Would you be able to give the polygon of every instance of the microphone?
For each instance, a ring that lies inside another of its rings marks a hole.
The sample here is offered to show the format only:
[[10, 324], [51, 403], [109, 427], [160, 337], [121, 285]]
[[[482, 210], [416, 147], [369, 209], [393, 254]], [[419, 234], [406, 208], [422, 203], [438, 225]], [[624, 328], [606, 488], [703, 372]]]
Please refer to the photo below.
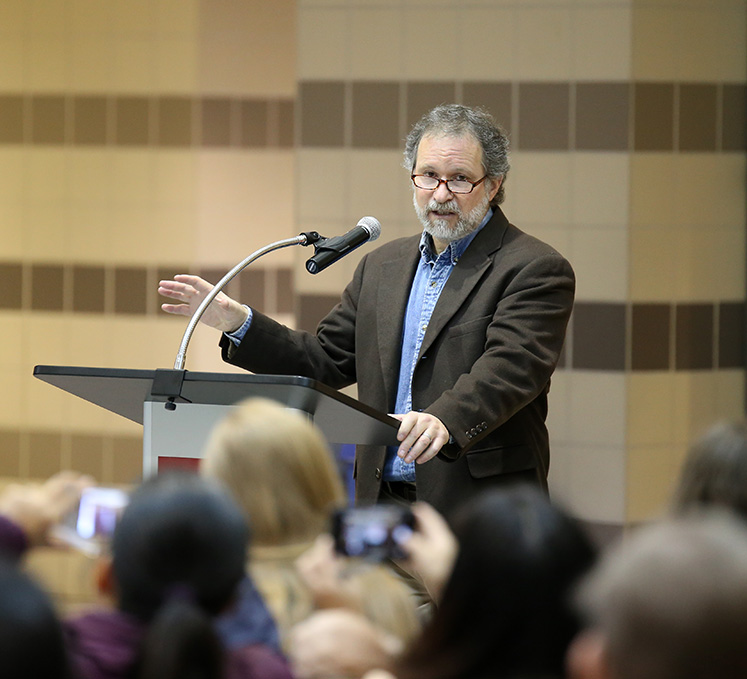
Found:
[[342, 236], [326, 239], [315, 245], [315, 253], [306, 263], [306, 269], [313, 274], [318, 273], [369, 240], [373, 241], [379, 237], [381, 230], [380, 222], [375, 217], [367, 216], [360, 219], [355, 227]]

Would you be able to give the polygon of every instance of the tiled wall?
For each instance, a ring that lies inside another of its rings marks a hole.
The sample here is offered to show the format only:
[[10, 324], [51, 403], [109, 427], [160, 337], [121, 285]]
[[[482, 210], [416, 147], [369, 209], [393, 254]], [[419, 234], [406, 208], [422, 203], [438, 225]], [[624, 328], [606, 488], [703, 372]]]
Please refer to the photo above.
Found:
[[[714, 418], [740, 416], [744, 409], [746, 39], [744, 0], [621, 1], [417, 0], [135, 0], [117, 4], [92, 0], [4, 0], [0, 5], [0, 307], [0, 363], [5, 388], [0, 403], [0, 476], [42, 477], [62, 466], [76, 466], [110, 483], [130, 480], [139, 472], [139, 428], [30, 378], [33, 364], [52, 364], [150, 368], [171, 366], [186, 322], [159, 314], [156, 280], [183, 270], [200, 271], [214, 280], [245, 255], [268, 242], [314, 228], [327, 236], [345, 232], [366, 213], [381, 219], [383, 241], [417, 231], [400, 149], [410, 124], [435, 103], [454, 101], [487, 106], [510, 132], [513, 151], [504, 209], [515, 224], [554, 245], [570, 259], [578, 275], [577, 302], [564, 355], [551, 390], [552, 489], [584, 518], [616, 526], [646, 518], [661, 509], [688, 441]], [[313, 278], [301, 266], [309, 252], [298, 248], [272, 254], [235, 282], [231, 291], [282, 320], [310, 328], [334, 302], [353, 272], [358, 252]], [[191, 369], [223, 370], [215, 349], [216, 334], [202, 328], [193, 339], [187, 363]]]

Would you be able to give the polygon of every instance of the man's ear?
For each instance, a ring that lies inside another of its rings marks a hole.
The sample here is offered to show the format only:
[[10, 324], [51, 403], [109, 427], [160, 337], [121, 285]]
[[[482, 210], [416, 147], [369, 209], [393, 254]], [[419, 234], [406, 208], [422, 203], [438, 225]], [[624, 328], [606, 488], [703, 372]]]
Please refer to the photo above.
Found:
[[567, 679], [614, 679], [609, 667], [607, 659], [605, 640], [601, 633], [593, 631], [584, 631], [577, 636], [571, 644], [566, 657]]
[[100, 595], [111, 601], [116, 601], [116, 584], [113, 569], [113, 562], [111, 556], [100, 556], [96, 563], [95, 574], [97, 590]]
[[490, 179], [492, 187], [491, 190], [488, 194], [488, 199], [492, 202], [498, 192], [503, 180], [503, 178], [494, 179], [492, 178]]

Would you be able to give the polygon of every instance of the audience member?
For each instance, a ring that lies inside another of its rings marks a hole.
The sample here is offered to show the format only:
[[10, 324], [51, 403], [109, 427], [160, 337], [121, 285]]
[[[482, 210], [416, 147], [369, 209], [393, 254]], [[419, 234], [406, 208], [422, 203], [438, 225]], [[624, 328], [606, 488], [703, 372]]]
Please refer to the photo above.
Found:
[[352, 571], [345, 560], [334, 555], [328, 536], [317, 538], [328, 529], [332, 509], [345, 505], [346, 497], [339, 473], [329, 449], [319, 432], [307, 418], [270, 400], [255, 398], [243, 402], [216, 427], [207, 444], [201, 469], [205, 475], [217, 478], [228, 487], [253, 524], [253, 542], [249, 570], [257, 586], [275, 617], [284, 640], [293, 625], [305, 619], [318, 607], [347, 607], [363, 613], [377, 625], [397, 636], [408, 638], [418, 629], [416, 605], [407, 586], [387, 568], [380, 566], [359, 567]]
[[747, 422], [723, 422], [715, 425], [691, 447], [686, 458], [674, 496], [674, 510], [678, 513], [714, 505], [728, 508], [740, 515], [743, 519], [747, 519]]
[[111, 560], [101, 569], [100, 586], [116, 602], [116, 610], [97, 611], [67, 622], [68, 645], [77, 675], [82, 679], [115, 679], [135, 677], [141, 679], [222, 678], [256, 677], [286, 679], [291, 676], [285, 661], [273, 650], [257, 643], [226, 651], [213, 627], [214, 619], [231, 604], [244, 577], [249, 534], [245, 517], [225, 491], [216, 483], [196, 476], [168, 474], [148, 480], [134, 492], [116, 527], [111, 547]]
[[570, 679], [744, 679], [747, 675], [747, 653], [744, 646], [747, 629], [747, 531], [734, 517], [719, 513], [710, 515], [692, 515], [645, 527], [607, 554], [580, 589], [578, 596], [580, 607], [588, 619], [588, 628], [572, 644], [568, 659]]

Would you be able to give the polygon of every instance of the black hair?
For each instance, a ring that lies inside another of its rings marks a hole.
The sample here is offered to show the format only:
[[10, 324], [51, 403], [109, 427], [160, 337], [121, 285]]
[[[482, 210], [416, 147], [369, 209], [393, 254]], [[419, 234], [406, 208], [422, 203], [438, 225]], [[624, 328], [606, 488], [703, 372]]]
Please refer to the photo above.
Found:
[[148, 626], [136, 672], [141, 679], [167, 679], [221, 677], [224, 657], [223, 649], [213, 627], [213, 618], [229, 604], [244, 574], [249, 536], [249, 530], [242, 512], [218, 483], [192, 474], [161, 474], [145, 482], [135, 491], [116, 528], [112, 544], [113, 569], [120, 610], [137, 617]]
[[563, 676], [566, 649], [580, 628], [580, 621], [570, 601], [572, 587], [595, 561], [596, 551], [587, 535], [575, 520], [552, 504], [540, 489], [528, 485], [488, 491], [465, 504], [454, 516], [453, 529], [459, 544], [459, 550], [453, 570], [433, 618], [420, 637], [405, 654], [396, 673], [402, 679], [418, 677], [445, 679], [519, 676], [524, 677]]

